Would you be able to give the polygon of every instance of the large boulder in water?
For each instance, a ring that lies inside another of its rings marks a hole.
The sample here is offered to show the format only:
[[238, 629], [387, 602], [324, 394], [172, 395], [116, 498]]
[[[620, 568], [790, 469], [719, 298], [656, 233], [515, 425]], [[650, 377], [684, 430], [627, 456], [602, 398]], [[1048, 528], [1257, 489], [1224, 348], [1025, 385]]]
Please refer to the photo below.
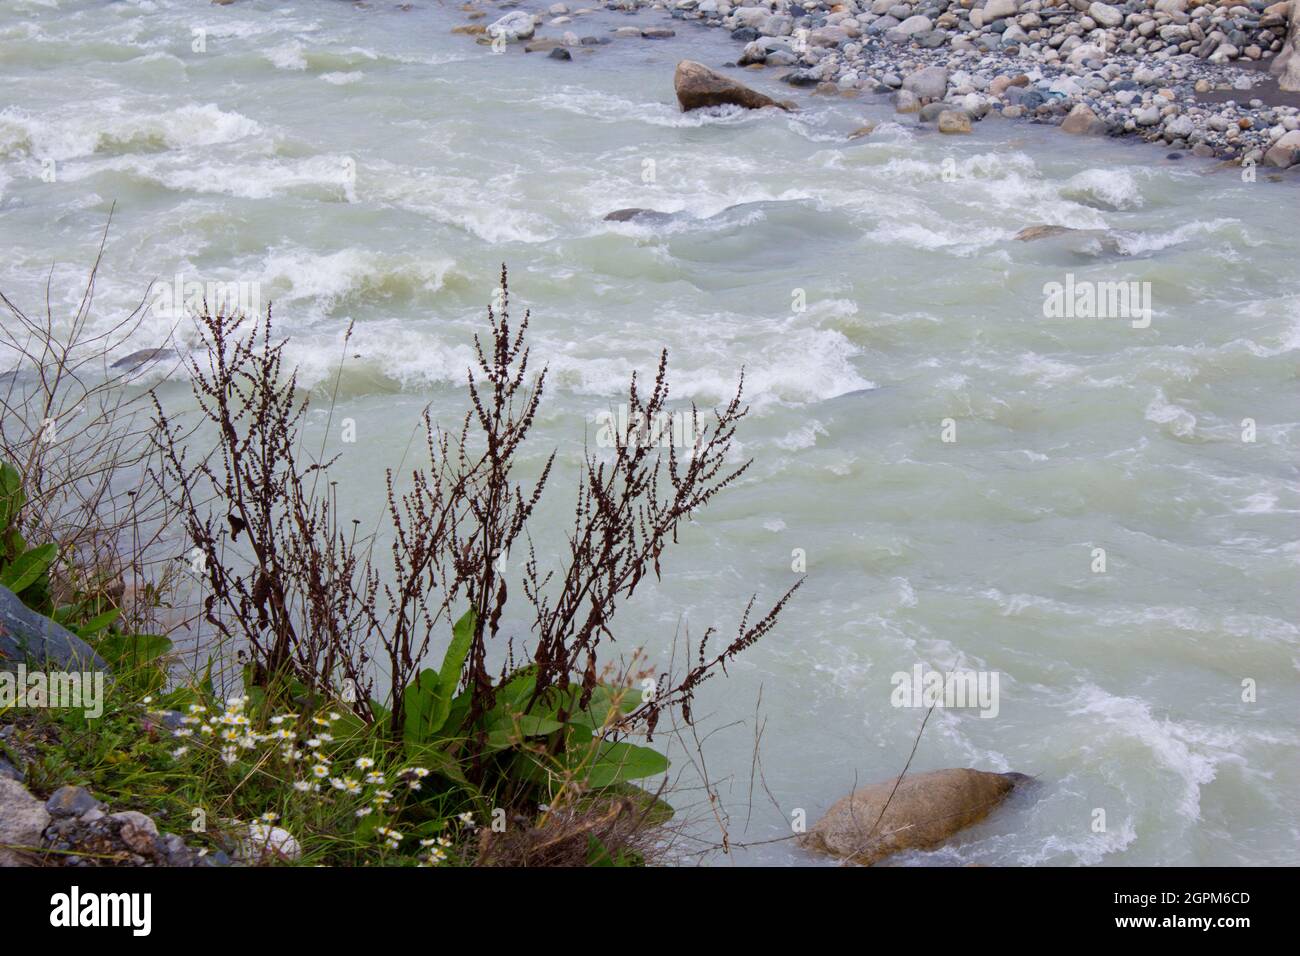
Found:
[[799, 841], [805, 848], [838, 856], [867, 866], [903, 850], [934, 848], [958, 831], [983, 819], [1018, 786], [1032, 779], [1024, 775], [992, 773], [969, 769], [946, 769], [902, 777], [901, 784], [895, 779], [861, 788], [836, 803]]
[[695, 61], [683, 60], [677, 64], [674, 80], [676, 94], [683, 111], [730, 104], [752, 109], [771, 107], [790, 109], [790, 104], [781, 102], [751, 89], [714, 71]]
[[493, 38], [500, 38], [508, 42], [531, 38], [536, 30], [532, 15], [523, 11], [513, 11], [503, 16], [488, 26], [486, 31], [487, 35]]
[[602, 217], [604, 221], [623, 222], [631, 221], [660, 223], [669, 221], [674, 218], [674, 214], [641, 207], [631, 207], [615, 210]]
[[124, 357], [112, 363], [111, 368], [133, 370], [147, 364], [176, 357], [177, 353], [169, 348], [149, 348], [135, 351]]

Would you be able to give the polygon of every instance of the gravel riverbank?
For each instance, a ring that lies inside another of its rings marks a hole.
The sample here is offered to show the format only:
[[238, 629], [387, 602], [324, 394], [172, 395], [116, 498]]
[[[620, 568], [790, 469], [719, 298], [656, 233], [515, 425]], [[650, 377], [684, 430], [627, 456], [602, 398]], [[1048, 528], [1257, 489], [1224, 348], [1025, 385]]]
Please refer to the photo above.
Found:
[[[604, 8], [618, 11], [660, 10], [679, 20], [727, 30], [740, 46], [735, 65], [755, 72], [773, 70], [788, 85], [822, 95], [888, 94], [899, 114], [914, 115], [919, 123], [937, 123], [941, 113], [960, 111], [976, 122], [992, 115], [1058, 125], [1071, 134], [1131, 136], [1201, 156], [1280, 168], [1300, 165], [1300, 94], [1284, 92], [1268, 69], [1269, 61], [1287, 46], [1292, 3], [1141, 0], [1112, 4], [1082, 0], [883, 0], [775, 0], [736, 7], [726, 0], [606, 0]], [[512, 4], [465, 4], [462, 9], [477, 23], [458, 29], [482, 34], [481, 42], [523, 42], [538, 50], [601, 45], [610, 38], [579, 35], [583, 16], [599, 8], [555, 3], [539, 14], [507, 9]], [[613, 39], [657, 39], [669, 34], [657, 21], [654, 26], [616, 28]], [[940, 123], [942, 132], [963, 133], [969, 123]]]

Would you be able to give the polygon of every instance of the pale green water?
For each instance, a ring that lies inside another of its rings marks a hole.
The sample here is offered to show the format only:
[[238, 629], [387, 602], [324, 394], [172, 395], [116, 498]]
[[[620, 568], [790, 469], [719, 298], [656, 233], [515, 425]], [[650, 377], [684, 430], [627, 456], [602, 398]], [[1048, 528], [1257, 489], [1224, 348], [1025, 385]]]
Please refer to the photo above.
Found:
[[[680, 25], [674, 42], [620, 41], [564, 64], [513, 49], [503, 57], [450, 32], [457, 6], [315, 3], [0, 2], [0, 6], [0, 281], [12, 299], [36, 304], [52, 261], [56, 294], [71, 302], [113, 200], [118, 207], [97, 301], [103, 323], [135, 304], [151, 278], [258, 281], [310, 382], [331, 375], [347, 321], [359, 323], [341, 413], [357, 419], [359, 443], [342, 447], [344, 487], [358, 517], [378, 516], [383, 466], [399, 462], [426, 401], [449, 417], [461, 408], [463, 372], [501, 261], [511, 265], [514, 301], [532, 307], [535, 348], [553, 374], [532, 461], [556, 445], [570, 467], [633, 369], [649, 371], [660, 346], [671, 349], [673, 395], [711, 404], [725, 398], [743, 364], [753, 413], [742, 428], [743, 453], [758, 459], [746, 481], [704, 512], [666, 563], [664, 581], [621, 612], [619, 643], [663, 657], [677, 627], [730, 629], [751, 592], [771, 601], [792, 581], [791, 550], [807, 551], [808, 579], [777, 632], [701, 695], [712, 776], [723, 778], [736, 842], [787, 835], [790, 825], [760, 795], [744, 834], [753, 734], [751, 716], [763, 688], [765, 781], [784, 809], [817, 814], [854, 785], [899, 772], [923, 713], [890, 706], [890, 674], [914, 665], [999, 671], [1000, 715], [936, 711], [913, 768], [972, 766], [1040, 774], [1046, 786], [918, 863], [1247, 864], [1296, 862], [1300, 726], [1297, 616], [1300, 275], [1294, 267], [1295, 187], [1216, 174], [1148, 150], [990, 120], [960, 140], [884, 126], [863, 141], [844, 138], [865, 119], [892, 120], [885, 104], [816, 99], [800, 115], [681, 116], [672, 100], [671, 69], [681, 55], [720, 64], [738, 49], [721, 33]], [[1154, 322], [1043, 318], [1043, 285], [1081, 280], [1152, 282]], [[1071, 242], [1011, 243], [1021, 226], [1041, 222], [1119, 231], [1123, 256]], [[604, 212], [633, 204], [716, 219], [655, 228], [600, 222]], [[561, 476], [535, 534], [560, 531], [571, 504]], [[799, 851], [782, 842], [739, 855], [742, 862], [808, 863]], [[595, 34], [626, 21], [601, 15], [561, 28]], [[158, 319], [137, 347], [156, 346], [171, 322]], [[1091, 573], [1093, 548], [1107, 549], [1108, 572]], [[1241, 702], [1242, 679], [1258, 681], [1258, 702]], [[193, 28], [206, 28], [207, 53], [192, 52]], [[1239, 440], [1243, 418], [1258, 423], [1255, 443]], [[1107, 810], [1107, 832], [1092, 832], [1094, 807]], [[956, 443], [939, 440], [945, 418], [956, 421]], [[805, 290], [807, 311], [791, 311], [793, 290]]]

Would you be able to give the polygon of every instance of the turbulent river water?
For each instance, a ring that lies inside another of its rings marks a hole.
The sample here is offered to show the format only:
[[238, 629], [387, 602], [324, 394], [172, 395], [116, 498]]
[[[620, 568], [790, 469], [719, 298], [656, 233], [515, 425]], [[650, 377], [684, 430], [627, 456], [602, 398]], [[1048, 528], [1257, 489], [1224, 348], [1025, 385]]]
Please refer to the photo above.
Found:
[[[1139, 147], [990, 119], [964, 138], [926, 134], [878, 100], [802, 97], [802, 111], [679, 113], [671, 71], [683, 56], [718, 66], [739, 49], [723, 32], [678, 22], [671, 41], [617, 40], [560, 62], [513, 46], [501, 56], [450, 29], [465, 20], [457, 4], [240, 1], [226, 7], [176, 0], [0, 0], [0, 289], [36, 310], [48, 275], [56, 312], [70, 314], [111, 207], [116, 204], [93, 315], [106, 327], [137, 304], [150, 281], [244, 281], [273, 306], [305, 384], [332, 382], [348, 322], [357, 323], [339, 397], [359, 436], [338, 465], [345, 507], [368, 521], [382, 510], [383, 467], [400, 463], [426, 403], [449, 422], [464, 409], [464, 374], [503, 260], [511, 269], [512, 306], [531, 308], [535, 360], [550, 364], [550, 388], [528, 461], [558, 447], [562, 466], [533, 536], [557, 541], [572, 511], [568, 476], [634, 369], [647, 375], [666, 346], [674, 398], [711, 406], [728, 398], [742, 365], [751, 413], [738, 434], [752, 471], [685, 528], [660, 581], [619, 612], [618, 643], [665, 661], [675, 634], [733, 629], [750, 594], [774, 601], [806, 555], [806, 581], [775, 632], [702, 690], [697, 710], [709, 760], [743, 863], [813, 863], [784, 837], [797, 807], [813, 819], [855, 784], [891, 778], [906, 763], [925, 710], [893, 706], [891, 675], [914, 667], [998, 673], [998, 713], [937, 708], [919, 744], [912, 770], [965, 766], [1037, 774], [1042, 784], [941, 850], [895, 858], [893, 864], [1252, 864], [1294, 862], [1300, 838], [1300, 635], [1297, 630], [1300, 272], [1295, 267], [1296, 188]], [[1048, 287], [1065, 282], [1149, 282], [1151, 321], [1044, 314]], [[599, 13], [544, 32], [607, 36], [619, 24], [665, 25], [662, 11], [636, 17]], [[680, 214], [665, 222], [602, 222], [606, 212], [634, 205]], [[755, 710], [761, 690], [762, 776], [780, 810], [751, 782]], [[1096, 230], [1027, 243], [1012, 238], [1032, 223]], [[151, 315], [131, 348], [164, 345], [173, 320]], [[746, 73], [748, 83], [777, 93], [773, 75]], [[164, 399], [180, 401], [185, 384], [162, 382]], [[867, 137], [847, 139], [866, 120], [881, 124]]]

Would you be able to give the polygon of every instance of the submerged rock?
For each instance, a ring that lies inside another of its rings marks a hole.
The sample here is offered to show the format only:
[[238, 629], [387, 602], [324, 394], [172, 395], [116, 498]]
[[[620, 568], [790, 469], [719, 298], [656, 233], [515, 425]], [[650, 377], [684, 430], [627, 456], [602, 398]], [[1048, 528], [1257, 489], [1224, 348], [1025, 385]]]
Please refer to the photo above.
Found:
[[1053, 237], [1079, 231], [1073, 228], [1056, 225], [1049, 225], [1041, 224], [1023, 228], [1014, 236], [1015, 240], [1028, 242], [1040, 239]]
[[972, 128], [970, 116], [963, 110], [943, 110], [937, 117], [938, 130], [944, 134], [966, 134], [971, 132]]
[[168, 348], [151, 348], [138, 350], [112, 363], [111, 367], [115, 369], [133, 369], [148, 363], [165, 359], [175, 358], [178, 354], [175, 350]]
[[695, 61], [683, 60], [677, 64], [674, 80], [676, 94], [683, 111], [712, 106], [735, 105], [750, 109], [759, 109], [767, 107], [790, 109], [791, 104], [781, 102], [749, 88], [718, 73]]
[[645, 208], [635, 207], [614, 210], [603, 217], [603, 221], [626, 222], [635, 220], [644, 221], [662, 222], [673, 218], [673, 214]]
[[523, 11], [512, 11], [494, 22], [486, 29], [487, 35], [507, 41], [515, 41], [532, 37], [535, 31], [535, 27], [532, 15]]
[[864, 787], [837, 802], [799, 841], [805, 848], [838, 856], [867, 866], [906, 849], [932, 849], [957, 832], [983, 819], [1017, 787], [1033, 779], [1022, 774], [991, 773], [970, 769], [947, 769], [903, 777], [895, 790], [896, 779]]

